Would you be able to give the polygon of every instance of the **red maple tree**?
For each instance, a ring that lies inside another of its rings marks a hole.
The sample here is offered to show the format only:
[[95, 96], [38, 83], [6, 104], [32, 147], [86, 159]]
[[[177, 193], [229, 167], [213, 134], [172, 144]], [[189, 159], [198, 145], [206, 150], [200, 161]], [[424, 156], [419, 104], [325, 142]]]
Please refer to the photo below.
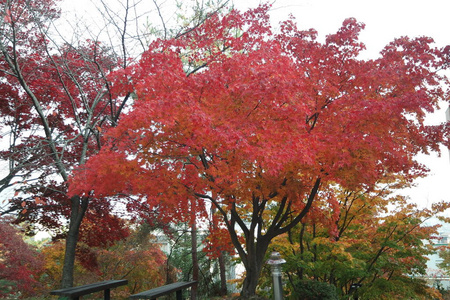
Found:
[[137, 98], [132, 109], [108, 135], [107, 145], [80, 170], [70, 184], [71, 194], [93, 193], [98, 196], [108, 196], [120, 193], [135, 195], [159, 212], [168, 221], [186, 217], [190, 201], [197, 200], [199, 209], [203, 211], [206, 200], [213, 204], [220, 215], [246, 271], [241, 296], [254, 296], [267, 248], [273, 238], [288, 231], [306, 216], [322, 186], [340, 185], [345, 188], [370, 187], [387, 174], [400, 173], [409, 180], [426, 173], [426, 169], [414, 160], [415, 154], [437, 149], [440, 142], [448, 142], [448, 126], [426, 126], [423, 121], [427, 112], [433, 111], [441, 100], [448, 100], [445, 78], [437, 72], [448, 67], [448, 51], [432, 48], [430, 38], [400, 38], [386, 46], [377, 60], [362, 60], [357, 57], [364, 45], [358, 41], [358, 34], [365, 26], [353, 19], [345, 20], [337, 34], [329, 35], [324, 43], [317, 42], [315, 30], [299, 31], [292, 20], [282, 23], [281, 33], [274, 33], [270, 26], [267, 5], [241, 14], [235, 10], [223, 16], [214, 16], [178, 40], [155, 41], [138, 63], [117, 73], [113, 90], [123, 94], [133, 91]]

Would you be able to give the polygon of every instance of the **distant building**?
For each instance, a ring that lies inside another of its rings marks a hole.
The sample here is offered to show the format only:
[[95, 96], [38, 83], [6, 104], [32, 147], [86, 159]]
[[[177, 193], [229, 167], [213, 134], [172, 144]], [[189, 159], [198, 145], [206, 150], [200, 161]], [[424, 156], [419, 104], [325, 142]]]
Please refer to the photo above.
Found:
[[439, 247], [449, 246], [450, 239], [450, 235], [447, 233], [441, 233], [438, 237], [433, 245], [436, 249], [436, 252], [432, 254], [427, 256], [429, 260], [428, 259], [427, 266], [427, 273], [424, 279], [428, 282], [429, 285], [435, 287], [439, 286], [445, 289], [450, 289], [450, 277], [448, 273], [440, 268], [439, 265], [443, 260], [439, 255]]

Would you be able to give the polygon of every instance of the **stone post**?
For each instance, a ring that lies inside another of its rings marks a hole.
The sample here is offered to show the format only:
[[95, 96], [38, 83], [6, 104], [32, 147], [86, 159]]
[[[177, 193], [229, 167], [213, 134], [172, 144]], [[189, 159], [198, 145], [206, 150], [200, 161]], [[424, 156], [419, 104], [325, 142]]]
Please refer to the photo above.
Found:
[[272, 276], [273, 280], [273, 288], [274, 300], [283, 300], [283, 293], [281, 275], [281, 264], [285, 263], [286, 261], [285, 260], [281, 258], [281, 256], [279, 252], [272, 252], [270, 258], [267, 262], [271, 267]]

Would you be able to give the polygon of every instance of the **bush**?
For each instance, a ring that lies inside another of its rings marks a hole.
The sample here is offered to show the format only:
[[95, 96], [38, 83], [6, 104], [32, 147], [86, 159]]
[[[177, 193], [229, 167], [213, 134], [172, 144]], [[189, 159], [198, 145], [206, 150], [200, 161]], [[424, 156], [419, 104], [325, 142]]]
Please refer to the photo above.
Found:
[[293, 294], [291, 299], [306, 300], [338, 300], [338, 296], [337, 294], [336, 287], [327, 283], [311, 280], [302, 280], [295, 284]]

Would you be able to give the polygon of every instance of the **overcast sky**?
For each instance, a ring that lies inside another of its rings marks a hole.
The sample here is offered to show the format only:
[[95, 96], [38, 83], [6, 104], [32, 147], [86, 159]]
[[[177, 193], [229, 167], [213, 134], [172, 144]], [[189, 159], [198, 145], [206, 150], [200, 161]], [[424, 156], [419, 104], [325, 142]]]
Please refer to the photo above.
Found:
[[[419, 36], [424, 35], [433, 37], [439, 45], [445, 45], [450, 44], [450, 37], [448, 33], [450, 28], [450, 1], [446, 0], [379, 0], [375, 1], [369, 0], [274, 0], [271, 14], [276, 21], [286, 19], [290, 13], [297, 19], [298, 24], [301, 29], [315, 28], [322, 37], [337, 30], [346, 18], [352, 17], [366, 24], [366, 28], [361, 37], [368, 47], [368, 52], [376, 55], [382, 47], [394, 38], [405, 35], [412, 36]], [[248, 0], [242, 1], [234, 0], [234, 5], [241, 9], [257, 6], [261, 1], [257, 0]]]

